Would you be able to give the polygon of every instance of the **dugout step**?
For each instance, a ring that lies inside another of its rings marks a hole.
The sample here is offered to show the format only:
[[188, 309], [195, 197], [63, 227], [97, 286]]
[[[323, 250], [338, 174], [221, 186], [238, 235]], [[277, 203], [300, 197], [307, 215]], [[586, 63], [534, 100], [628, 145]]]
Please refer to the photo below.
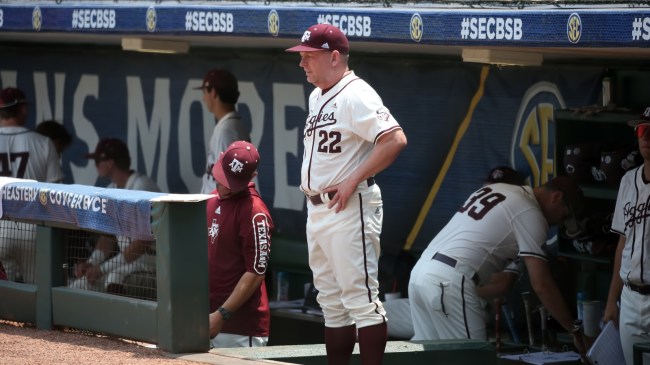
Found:
[[[497, 358], [495, 348], [489, 342], [474, 340], [448, 340], [444, 341], [389, 341], [386, 346], [383, 365], [423, 364], [425, 363], [452, 364], [462, 365], [467, 364], [497, 365]], [[309, 365], [326, 365], [327, 361], [324, 343], [310, 345], [274, 346], [255, 348], [211, 349], [210, 354], [222, 356], [232, 356], [253, 360], [271, 360], [283, 363]], [[359, 348], [356, 344], [350, 364], [355, 365], [360, 365]]]

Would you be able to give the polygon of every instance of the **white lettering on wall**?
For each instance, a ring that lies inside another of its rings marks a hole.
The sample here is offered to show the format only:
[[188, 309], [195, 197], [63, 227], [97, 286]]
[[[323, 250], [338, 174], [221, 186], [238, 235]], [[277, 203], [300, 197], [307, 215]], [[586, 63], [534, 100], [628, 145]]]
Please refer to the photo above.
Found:
[[44, 72], [34, 72], [33, 79], [34, 77], [35, 100], [36, 112], [35, 119], [36, 125], [46, 120], [55, 119], [61, 123], [63, 121], [64, 109], [63, 98], [64, 100], [65, 73], [54, 73], [54, 86], [55, 90], [54, 95], [54, 110], [52, 110], [49, 95], [49, 90], [47, 79], [47, 74]]
[[[202, 91], [192, 89], [201, 85], [203, 80], [193, 79], [188, 81], [182, 96], [179, 112], [177, 135], [178, 141], [178, 159], [180, 176], [189, 193], [200, 193], [202, 184], [201, 178], [205, 168], [205, 164], [206, 148], [215, 125], [215, 120], [213, 114], [203, 106], [202, 99]], [[202, 136], [203, 144], [200, 143], [201, 140], [192, 140], [192, 121], [190, 117], [191, 108], [197, 105], [203, 110], [201, 122], [202, 126]], [[194, 157], [202, 156], [202, 162], [200, 171], [194, 171], [192, 161]]]
[[11, 87], [15, 87], [17, 84], [17, 72], [15, 71], [2, 70], [1, 72], [0, 70], [0, 79], [1, 85], [0, 83], [1, 88]]
[[[91, 97], [95, 99], [99, 99], [99, 77], [96, 75], [83, 74], [74, 93], [73, 104], [73, 115], [72, 120], [76, 137], [87, 144], [89, 152], [93, 152], [99, 140], [99, 137], [92, 122], [85, 117], [83, 113], [85, 101], [86, 98]], [[72, 162], [70, 166], [74, 183], [79, 184], [94, 185], [97, 177], [97, 173], [94, 163], [90, 161], [84, 166], [77, 166]]]
[[[261, 144], [264, 128], [264, 104], [253, 82], [239, 82], [239, 89], [241, 94], [237, 104], [245, 104], [249, 109], [251, 116], [251, 143], [259, 148]], [[256, 185], [259, 191], [260, 189], [259, 178], [257, 176], [252, 180]], [[260, 157], [264, 159], [265, 155]]]
[[298, 151], [298, 144], [301, 139], [299, 136], [303, 131], [299, 128], [288, 129], [286, 123], [286, 107], [291, 106], [298, 107], [304, 110], [306, 116], [305, 93], [303, 85], [297, 84], [286, 84], [278, 83], [273, 85], [273, 119], [274, 175], [275, 189], [273, 207], [289, 209], [301, 211], [305, 203], [305, 198], [298, 186], [289, 185], [287, 168], [288, 162], [286, 156], [291, 154], [299, 158]]
[[[128, 146], [131, 157], [131, 168], [150, 177], [157, 182], [162, 191], [169, 191], [167, 175], [167, 161], [171, 127], [170, 92], [170, 82], [168, 78], [156, 78], [154, 85], [153, 105], [151, 107], [151, 118], [147, 117], [146, 107], [140, 78], [136, 76], [129, 76], [125, 79], [127, 84], [128, 138]], [[139, 168], [137, 164], [140, 151], [145, 164], [144, 168]], [[152, 175], [155, 169], [157, 159], [157, 176]], [[137, 147], [141, 145], [141, 150]]]

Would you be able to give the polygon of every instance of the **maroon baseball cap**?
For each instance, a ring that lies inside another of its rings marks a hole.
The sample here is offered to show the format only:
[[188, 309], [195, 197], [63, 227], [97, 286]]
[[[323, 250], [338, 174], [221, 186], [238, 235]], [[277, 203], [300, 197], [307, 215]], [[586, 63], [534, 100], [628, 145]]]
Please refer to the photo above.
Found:
[[627, 122], [628, 126], [634, 127], [640, 124], [650, 124], [650, 106], [645, 108], [645, 109], [640, 115], [638, 119], [634, 119]]
[[86, 154], [85, 157], [89, 159], [104, 160], [110, 159], [117, 160], [121, 160], [130, 159], [129, 151], [125, 143], [119, 139], [115, 138], [106, 138], [99, 141], [94, 152]]
[[308, 28], [304, 33], [301, 39], [301, 44], [285, 50], [288, 52], [305, 52], [327, 50], [332, 51], [336, 50], [343, 54], [349, 54], [349, 43], [347, 38], [339, 28], [329, 24], [317, 24]]
[[525, 185], [525, 177], [520, 173], [514, 169], [510, 167], [506, 166], [497, 166], [490, 171], [486, 179], [485, 178], [485, 183], [489, 184], [496, 183], [504, 183], [514, 185]]
[[260, 157], [257, 148], [251, 143], [244, 141], [236, 141], [229, 146], [226, 151], [221, 153], [219, 160], [213, 165], [212, 174], [218, 183], [235, 192], [240, 191], [245, 189], [252, 178], [254, 177]]
[[237, 101], [240, 94], [238, 88], [238, 82], [235, 76], [230, 72], [226, 70], [217, 68], [211, 70], [205, 75], [201, 86], [193, 89], [206, 89], [204, 88], [214, 89], [221, 99], [225, 102], [235, 104]]
[[17, 88], [12, 87], [8, 87], [0, 91], [0, 108], [6, 108], [14, 106], [20, 104], [27, 103], [26, 97], [23, 91]]

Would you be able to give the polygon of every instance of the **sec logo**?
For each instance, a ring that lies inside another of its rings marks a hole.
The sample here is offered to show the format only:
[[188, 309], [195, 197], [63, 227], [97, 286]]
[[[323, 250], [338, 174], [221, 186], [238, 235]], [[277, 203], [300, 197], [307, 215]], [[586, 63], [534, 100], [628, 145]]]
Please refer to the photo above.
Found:
[[278, 36], [279, 32], [280, 24], [279, 16], [276, 10], [272, 10], [269, 12], [268, 19], [268, 32], [273, 36]]
[[517, 114], [511, 147], [511, 166], [531, 179], [530, 182], [533, 187], [541, 185], [555, 176], [555, 130], [554, 109], [565, 109], [565, 103], [557, 85], [549, 82], [540, 82], [531, 86], [524, 94]]
[[423, 22], [421, 16], [417, 13], [416, 13], [411, 17], [410, 24], [410, 35], [412, 40], [416, 42], [420, 42], [421, 39], [423, 34]]
[[40, 31], [42, 24], [42, 13], [40, 7], [36, 6], [33, 10], [32, 17], [32, 26], [34, 30], [39, 31]]
[[149, 7], [146, 14], [146, 26], [148, 31], [150, 32], [154, 32], [156, 28], [157, 20], [157, 16], [156, 11], [154, 7]]
[[47, 197], [48, 189], [44, 189], [39, 191], [39, 199], [40, 203], [44, 206], [47, 205]]
[[567, 22], [567, 36], [569, 41], [574, 44], [578, 43], [580, 39], [582, 30], [582, 25], [580, 16], [576, 13], [572, 13], [569, 18]]

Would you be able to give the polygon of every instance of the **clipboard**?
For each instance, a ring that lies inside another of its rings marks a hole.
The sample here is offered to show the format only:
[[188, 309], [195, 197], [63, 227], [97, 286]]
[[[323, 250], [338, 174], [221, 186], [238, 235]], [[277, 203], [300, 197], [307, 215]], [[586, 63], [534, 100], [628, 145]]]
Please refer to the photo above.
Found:
[[587, 356], [594, 365], [617, 365], [624, 364], [625, 360], [620, 340], [620, 335], [618, 330], [614, 325], [612, 321], [610, 321], [605, 326], [588, 351]]

